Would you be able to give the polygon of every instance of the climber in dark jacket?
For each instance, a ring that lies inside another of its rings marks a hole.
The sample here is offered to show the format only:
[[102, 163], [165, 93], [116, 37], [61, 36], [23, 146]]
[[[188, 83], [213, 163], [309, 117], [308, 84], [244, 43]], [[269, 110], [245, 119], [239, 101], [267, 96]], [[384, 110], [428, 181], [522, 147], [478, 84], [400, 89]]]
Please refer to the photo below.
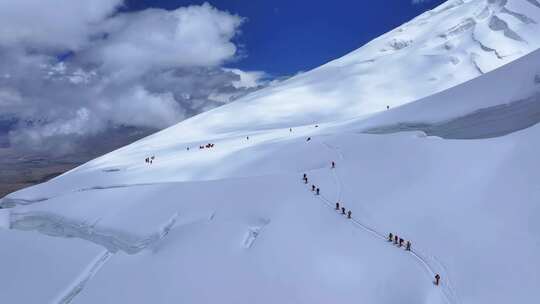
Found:
[[441, 284], [440, 283], [440, 275], [438, 274], [435, 275], [435, 280], [434, 284], [437, 285]]

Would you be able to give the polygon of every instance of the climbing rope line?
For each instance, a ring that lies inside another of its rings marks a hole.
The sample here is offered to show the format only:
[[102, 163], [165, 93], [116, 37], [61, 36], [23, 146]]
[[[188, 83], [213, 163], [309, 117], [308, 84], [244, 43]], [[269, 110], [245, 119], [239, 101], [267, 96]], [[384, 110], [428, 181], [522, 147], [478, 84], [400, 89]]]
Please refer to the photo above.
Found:
[[[445, 267], [434, 257], [431, 258], [439, 265], [439, 273], [443, 273], [444, 277], [442, 281], [441, 292], [444, 296], [446, 302], [450, 304], [455, 303], [459, 303], [457, 296], [450, 281]], [[407, 250], [423, 267], [432, 278], [437, 274], [433, 265], [429, 263], [426, 255], [419, 249], [415, 247], [414, 249]], [[377, 238], [386, 241], [388, 240], [387, 236], [370, 227], [351, 216], [350, 220], [353, 224], [371, 234]], [[335, 172], [335, 169], [331, 169], [335, 182], [338, 188], [338, 202], [341, 202], [342, 190], [343, 186], [338, 176]], [[339, 148], [332, 146], [322, 141], [321, 144], [331, 151], [337, 153], [340, 159], [344, 161], [344, 157]], [[318, 194], [317, 197], [327, 206], [335, 210], [333, 203], [328, 198], [321, 194]]]

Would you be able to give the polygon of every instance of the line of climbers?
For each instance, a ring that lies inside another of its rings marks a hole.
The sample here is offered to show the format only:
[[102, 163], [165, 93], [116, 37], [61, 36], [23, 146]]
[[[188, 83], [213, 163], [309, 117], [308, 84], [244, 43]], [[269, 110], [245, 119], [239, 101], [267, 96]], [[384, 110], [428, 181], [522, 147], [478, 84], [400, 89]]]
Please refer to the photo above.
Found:
[[[411, 251], [412, 242], [408, 240], [406, 241], [402, 238], [397, 235], [392, 234], [394, 233], [389, 233], [388, 238], [388, 242], [392, 242], [396, 245], [401, 248], [405, 244], [405, 251]], [[346, 209], [338, 202], [336, 202], [335, 207], [335, 211], [340, 211], [343, 215], [347, 214], [347, 218], [350, 219], [352, 218], [352, 212], [350, 209], [346, 214]], [[311, 190], [317, 194], [315, 195], [320, 195], [320, 189], [313, 184], [311, 186]], [[440, 278], [441, 278], [439, 274], [435, 274], [435, 279], [433, 283], [437, 286], [440, 284]], [[305, 184], [308, 184], [308, 178], [306, 172], [303, 175], [303, 180]], [[335, 163], [333, 160], [331, 163], [331, 168], [334, 169], [335, 167]], [[310, 140], [310, 138], [307, 139]]]
[[199, 149], [212, 148], [214, 147], [214, 144], [210, 143], [209, 143], [205, 145], [201, 145], [200, 144]]
[[[397, 236], [399, 235], [394, 235], [391, 233], [389, 233], [388, 237], [388, 241], [391, 242], [393, 241], [395, 245], [398, 245], [398, 247], [403, 247], [404, 239]], [[406, 242], [405, 249], [408, 251], [412, 250], [411, 249], [411, 243], [408, 239]]]

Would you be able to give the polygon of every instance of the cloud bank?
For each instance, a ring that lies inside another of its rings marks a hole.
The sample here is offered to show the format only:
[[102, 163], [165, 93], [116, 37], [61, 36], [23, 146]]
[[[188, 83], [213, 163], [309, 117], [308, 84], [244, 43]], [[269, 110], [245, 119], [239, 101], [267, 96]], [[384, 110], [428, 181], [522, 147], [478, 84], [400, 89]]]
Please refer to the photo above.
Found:
[[151, 9], [135, 12], [121, 12], [122, 0], [58, 0], [54, 2], [31, 0], [10, 1], [0, 0], [0, 126], [4, 126], [0, 133], [7, 133], [11, 148], [23, 151], [40, 151], [57, 154], [72, 153], [88, 148], [86, 138], [99, 138], [102, 133], [138, 129], [148, 131], [164, 128], [191, 116], [231, 101], [264, 85], [266, 76], [263, 72], [253, 72], [222, 68], [225, 63], [238, 59], [238, 48], [234, 40], [245, 20], [241, 17], [215, 8], [208, 4], [181, 7], [174, 10]]

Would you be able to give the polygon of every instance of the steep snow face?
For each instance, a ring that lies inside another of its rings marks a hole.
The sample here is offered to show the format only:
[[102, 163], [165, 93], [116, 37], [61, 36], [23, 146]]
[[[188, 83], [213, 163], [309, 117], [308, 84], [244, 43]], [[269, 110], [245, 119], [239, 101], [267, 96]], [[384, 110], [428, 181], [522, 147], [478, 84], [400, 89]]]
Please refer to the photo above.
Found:
[[405, 105], [392, 110], [383, 112], [365, 119], [359, 119], [348, 122], [354, 125], [355, 129], [370, 133], [390, 133], [411, 130], [421, 130], [431, 135], [435, 135], [447, 138], [457, 138], [466, 139], [496, 137], [529, 127], [540, 122], [540, 84], [538, 80], [540, 73], [540, 50], [537, 50], [487, 74], [469, 81], [463, 84]]
[[395, 107], [439, 92], [488, 72], [533, 51], [540, 46], [540, 2], [536, 0], [451, 0], [433, 10], [429, 11], [347, 55], [313, 70], [294, 77], [284, 82], [249, 95], [233, 103], [198, 116], [183, 123], [182, 134], [223, 132], [229, 130], [270, 128], [285, 124], [301, 124], [355, 117], [385, 110], [386, 106]]

